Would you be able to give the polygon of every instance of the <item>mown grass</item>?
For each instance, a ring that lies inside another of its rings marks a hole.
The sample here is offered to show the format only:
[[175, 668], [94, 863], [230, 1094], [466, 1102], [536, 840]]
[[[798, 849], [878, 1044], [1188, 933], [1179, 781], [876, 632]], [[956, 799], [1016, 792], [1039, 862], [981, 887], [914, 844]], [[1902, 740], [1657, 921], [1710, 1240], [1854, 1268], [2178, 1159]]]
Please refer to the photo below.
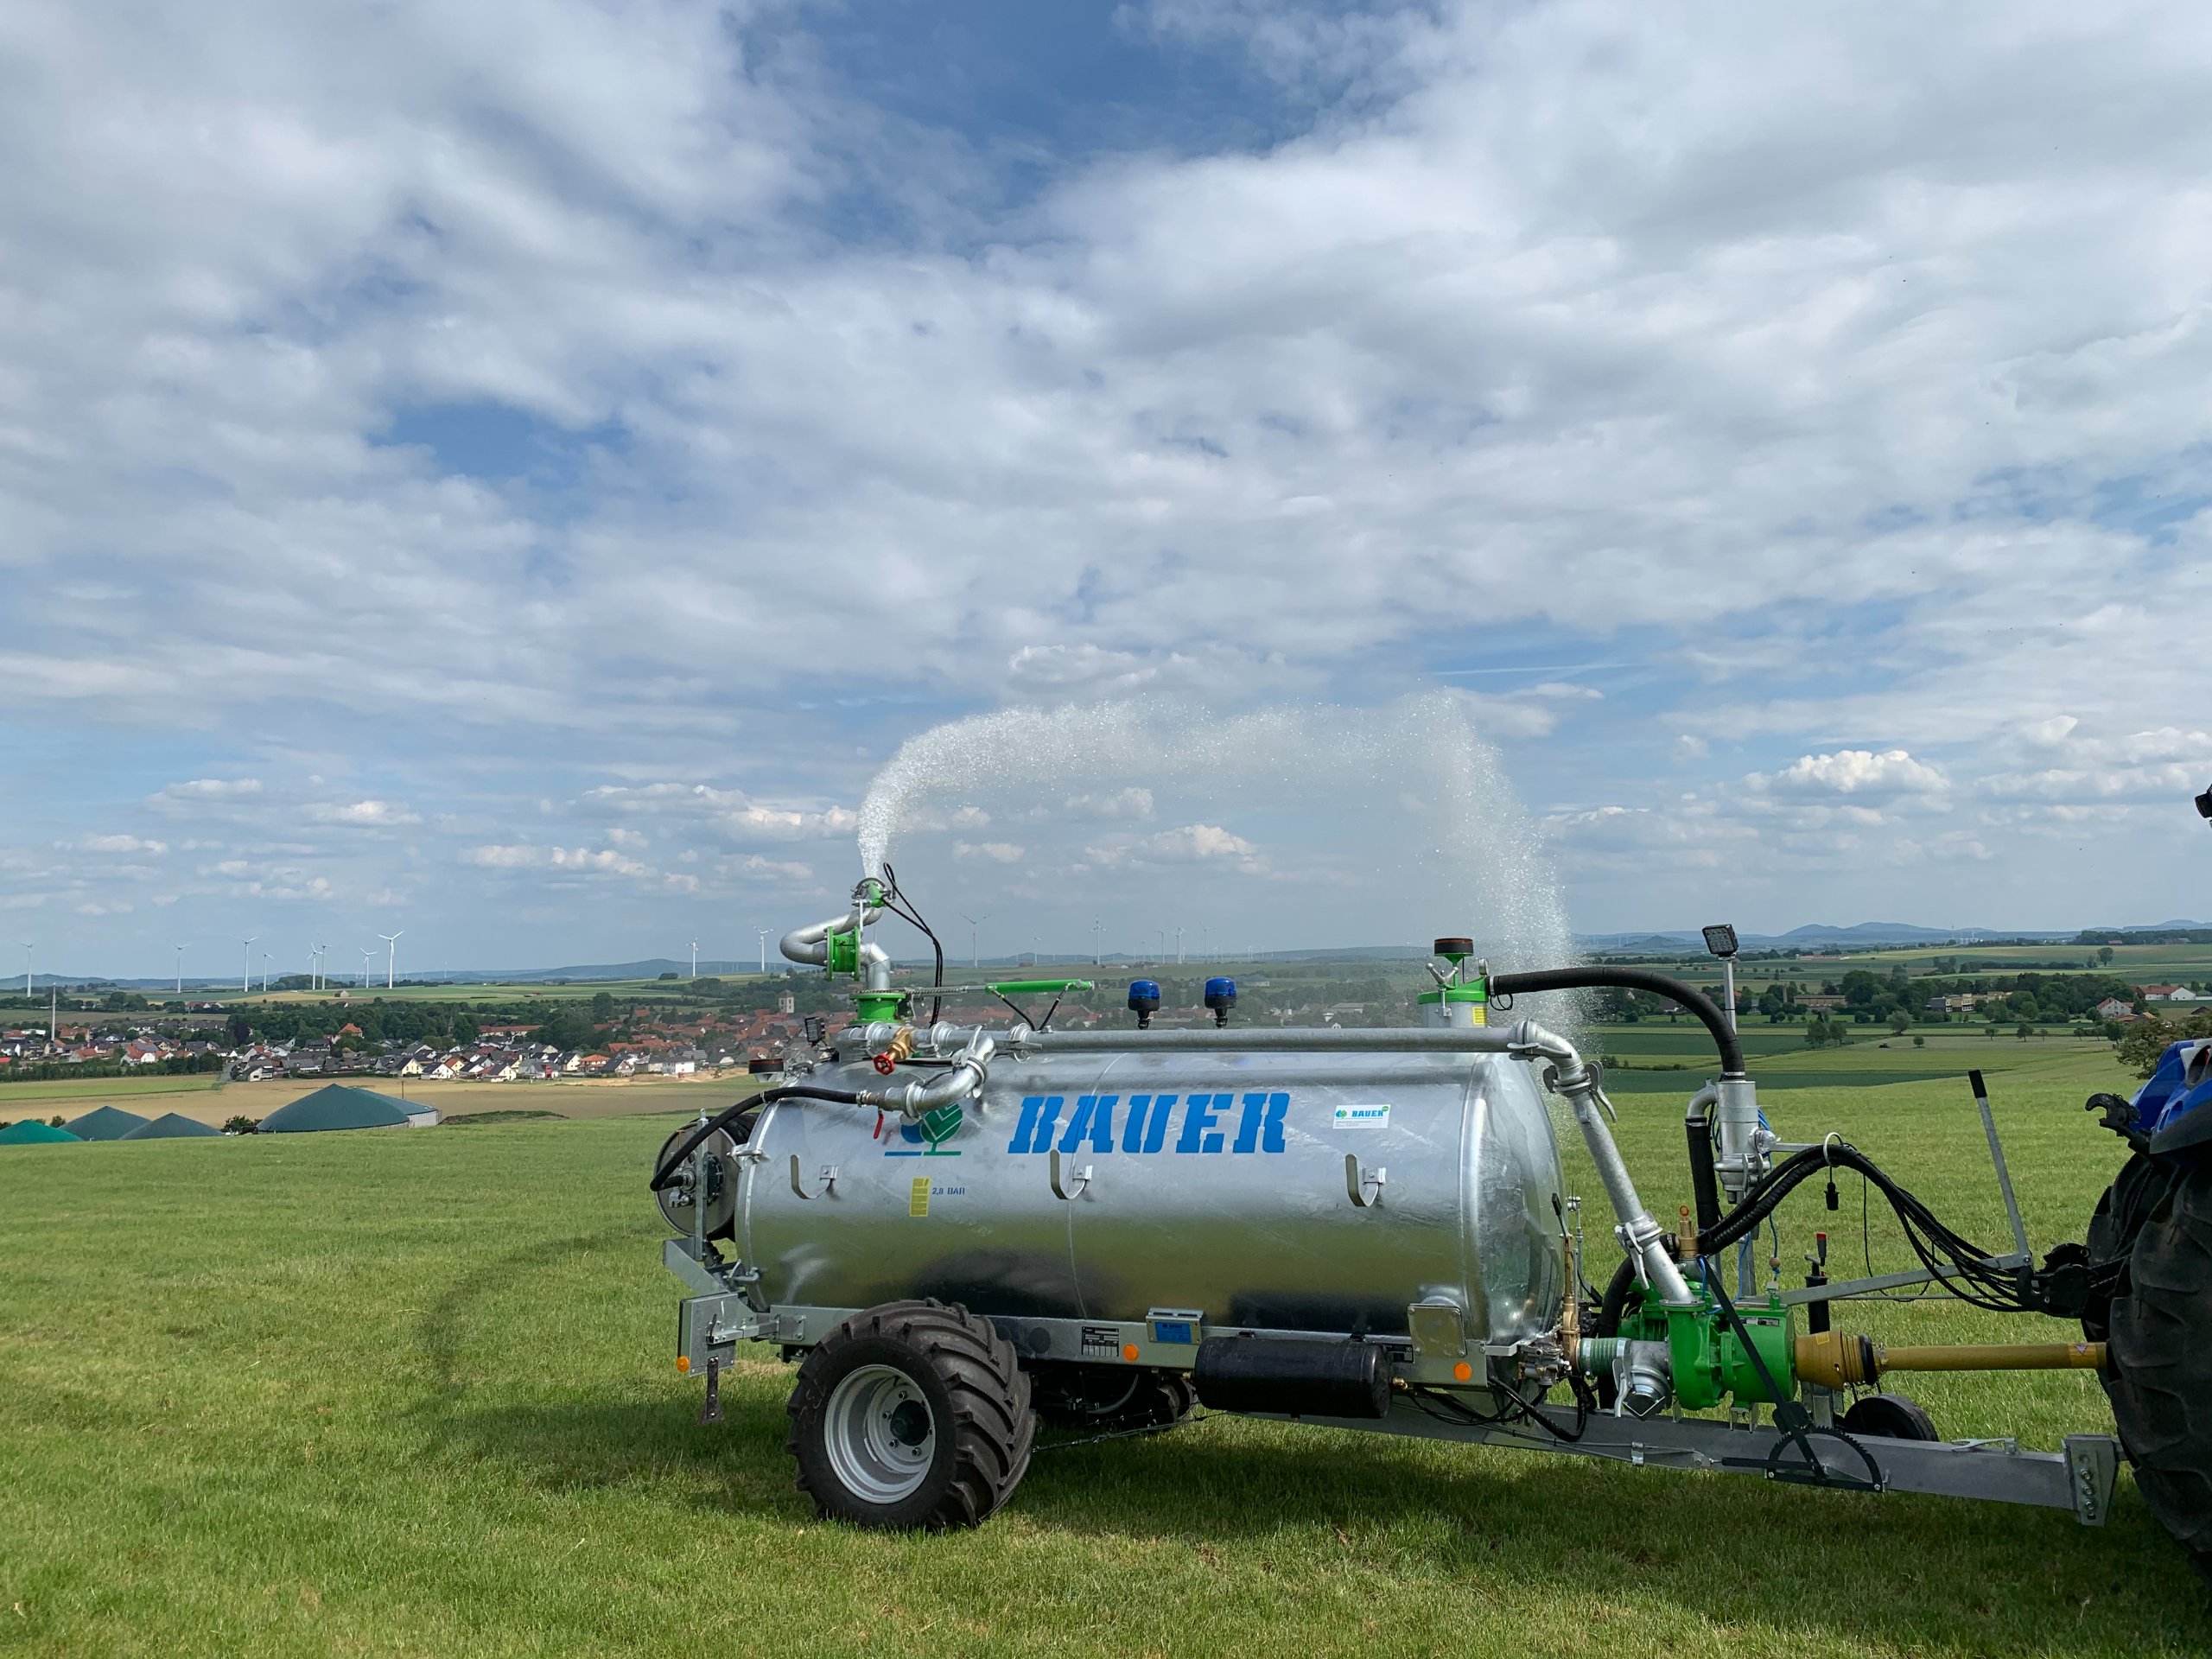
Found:
[[[670, 1118], [493, 1125], [450, 1131], [0, 1149], [0, 1649], [51, 1654], [1098, 1653], [1669, 1655], [2133, 1654], [2209, 1651], [2202, 1592], [2126, 1484], [2110, 1526], [2088, 1530], [2055, 1512], [1907, 1497], [1873, 1499], [1214, 1418], [1164, 1437], [1040, 1453], [1011, 1507], [982, 1531], [939, 1538], [881, 1537], [820, 1523], [793, 1489], [782, 1442], [790, 1372], [761, 1352], [728, 1379], [725, 1427], [694, 1427], [698, 1387], [671, 1370], [674, 1300], [640, 1172]], [[1794, 1091], [1770, 1109], [1785, 1135], [1843, 1129], [1968, 1231], [1995, 1243], [2004, 1229], [1975, 1112], [1954, 1085]], [[2009, 1072], [1998, 1104], [2020, 1195], [2039, 1244], [2078, 1232], [2120, 1148], [2080, 1113], [2092, 1058], [2056, 1054]], [[2017, 1433], [2033, 1445], [2110, 1423], [2092, 1380], [2048, 1373], [1914, 1385], [1948, 1433]], [[1621, 1135], [1662, 1214], [1685, 1195], [1674, 1102], [1625, 1102]], [[1878, 1333], [1979, 1340], [2059, 1329], [1926, 1302], [1866, 1311]], [[1847, 1180], [1833, 1214], [1809, 1185], [1783, 1217], [1787, 1261], [1823, 1226], [1855, 1255], [1858, 1192]], [[1876, 1217], [1875, 1265], [1896, 1265], [1900, 1247]]]

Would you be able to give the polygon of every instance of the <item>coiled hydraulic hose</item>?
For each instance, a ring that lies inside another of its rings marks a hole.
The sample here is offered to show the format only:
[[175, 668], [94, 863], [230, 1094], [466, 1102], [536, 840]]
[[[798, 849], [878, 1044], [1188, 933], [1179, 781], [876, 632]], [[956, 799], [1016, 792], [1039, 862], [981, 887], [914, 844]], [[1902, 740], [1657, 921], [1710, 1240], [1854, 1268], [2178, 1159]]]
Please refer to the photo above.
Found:
[[1564, 989], [1622, 988], [1645, 991], [1676, 1003], [1697, 1018], [1712, 1035], [1719, 1051], [1725, 1078], [1741, 1078], [1746, 1071], [1741, 1043], [1720, 1008], [1699, 988], [1669, 976], [1640, 969], [1600, 965], [1586, 966], [1493, 976], [1487, 983], [1492, 995]]
[[670, 1186], [677, 1170], [696, 1148], [744, 1114], [779, 1100], [795, 1098], [820, 1100], [836, 1103], [856, 1105], [861, 1103], [858, 1094], [807, 1084], [793, 1084], [769, 1089], [735, 1103], [698, 1128], [662, 1161], [649, 1183], [649, 1192], [658, 1193]]

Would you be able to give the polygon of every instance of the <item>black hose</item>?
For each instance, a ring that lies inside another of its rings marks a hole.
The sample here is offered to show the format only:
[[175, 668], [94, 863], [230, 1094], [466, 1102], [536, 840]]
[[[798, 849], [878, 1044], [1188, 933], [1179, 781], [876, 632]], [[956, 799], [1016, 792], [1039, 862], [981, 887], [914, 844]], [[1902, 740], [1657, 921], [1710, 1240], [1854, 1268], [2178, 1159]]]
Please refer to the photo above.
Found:
[[1714, 1163], [1709, 1117], [1692, 1116], [1685, 1121], [1697, 1224], [1701, 1234], [1718, 1227], [1722, 1217], [1721, 1200]]
[[1726, 1078], [1741, 1078], [1746, 1071], [1742, 1046], [1725, 1014], [1707, 995], [1694, 986], [1663, 975], [1633, 968], [1591, 965], [1581, 967], [1493, 976], [1487, 983], [1493, 995], [1565, 989], [1610, 988], [1646, 991], [1676, 1003], [1704, 1024], [1716, 1042]]
[[856, 1105], [861, 1103], [858, 1094], [804, 1084], [773, 1087], [734, 1103], [698, 1128], [660, 1163], [649, 1183], [649, 1192], [658, 1193], [671, 1185], [676, 1172], [697, 1147], [745, 1114], [781, 1099], [799, 1098]]

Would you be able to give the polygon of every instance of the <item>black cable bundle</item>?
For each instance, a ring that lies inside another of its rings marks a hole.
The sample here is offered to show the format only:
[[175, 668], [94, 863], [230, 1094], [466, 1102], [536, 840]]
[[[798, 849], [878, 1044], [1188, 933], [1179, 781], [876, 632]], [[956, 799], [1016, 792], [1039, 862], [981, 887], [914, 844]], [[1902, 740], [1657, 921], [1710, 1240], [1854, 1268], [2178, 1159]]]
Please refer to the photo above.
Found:
[[[933, 948], [935, 964], [933, 989], [942, 991], [944, 974], [944, 950], [940, 941], [899, 887], [893, 868], [887, 861], [882, 865], [882, 880], [885, 892], [883, 907], [916, 928], [929, 939]], [[942, 1008], [942, 995], [933, 997], [930, 1025], [933, 1026], [938, 1022]]]
[[2023, 1293], [2025, 1288], [2014, 1270], [1991, 1266], [1990, 1253], [1942, 1222], [1927, 1205], [1849, 1144], [1834, 1139], [1820, 1147], [1809, 1147], [1784, 1160], [1750, 1189], [1734, 1210], [1699, 1236], [1699, 1254], [1713, 1257], [1755, 1232], [1793, 1188], [1814, 1174], [1840, 1167], [1857, 1171], [1889, 1201], [1917, 1259], [1961, 1300], [1991, 1312], [2049, 1312], [2045, 1306]]

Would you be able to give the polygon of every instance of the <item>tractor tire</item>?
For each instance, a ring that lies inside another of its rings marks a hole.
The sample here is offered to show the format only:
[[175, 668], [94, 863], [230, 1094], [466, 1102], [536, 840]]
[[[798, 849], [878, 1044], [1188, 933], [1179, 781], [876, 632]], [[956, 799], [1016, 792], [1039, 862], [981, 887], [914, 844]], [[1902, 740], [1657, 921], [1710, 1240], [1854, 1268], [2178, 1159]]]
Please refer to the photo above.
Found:
[[1179, 1372], [1091, 1365], [1053, 1365], [1038, 1368], [1033, 1376], [1033, 1396], [1039, 1421], [1047, 1427], [1097, 1434], [1128, 1433], [1173, 1427], [1190, 1415], [1196, 1401], [1188, 1376]]
[[[2088, 1262], [2093, 1269], [2114, 1262], [2127, 1262], [2145, 1217], [2172, 1184], [2180, 1168], [2173, 1161], [2137, 1153], [2124, 1165], [2100, 1199], [2087, 1230], [2086, 1246]], [[2083, 1308], [2081, 1321], [2086, 1341], [2104, 1341], [2108, 1339], [2111, 1296], [2097, 1295]]]
[[872, 1307], [841, 1323], [804, 1358], [791, 1400], [787, 1448], [797, 1460], [798, 1489], [810, 1496], [822, 1516], [879, 1529], [942, 1531], [979, 1525], [1007, 1500], [1027, 1471], [1035, 1430], [1029, 1379], [1018, 1365], [1012, 1347], [988, 1322], [957, 1305], [909, 1300]]
[[2110, 1308], [2108, 1366], [2103, 1378], [2124, 1450], [2134, 1467], [2137, 1484], [2155, 1517], [2190, 1554], [2199, 1573], [2212, 1583], [2212, 1163], [2177, 1173], [2143, 1217], [2128, 1259], [2128, 1272]]

